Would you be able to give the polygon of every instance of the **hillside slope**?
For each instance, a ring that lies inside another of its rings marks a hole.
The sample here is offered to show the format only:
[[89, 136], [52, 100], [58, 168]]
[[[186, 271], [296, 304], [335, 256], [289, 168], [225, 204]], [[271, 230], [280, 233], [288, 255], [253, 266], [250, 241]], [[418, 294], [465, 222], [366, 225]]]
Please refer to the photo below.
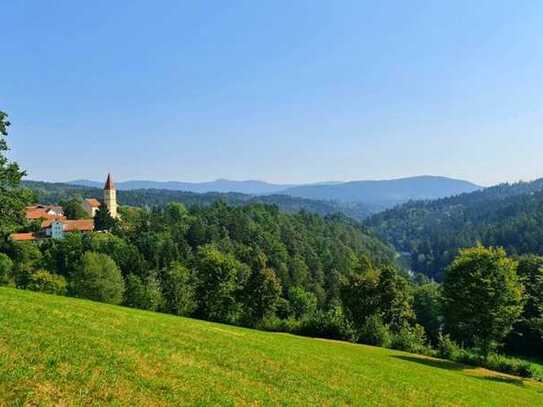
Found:
[[379, 348], [279, 334], [268, 333], [73, 299], [0, 287], [0, 405], [105, 405], [208, 405], [288, 404], [293, 405], [346, 405], [413, 406], [418, 405], [477, 406], [528, 406], [543, 405], [543, 384], [452, 363]]
[[543, 178], [532, 182], [523, 182], [512, 184], [504, 184], [478, 191], [440, 200], [411, 202], [375, 215], [366, 221], [366, 225], [372, 228], [384, 239], [399, 251], [410, 253], [412, 270], [438, 279], [442, 278], [444, 268], [450, 263], [460, 248], [474, 246], [478, 241], [485, 245], [502, 246], [511, 254], [519, 254], [534, 253], [543, 255]]

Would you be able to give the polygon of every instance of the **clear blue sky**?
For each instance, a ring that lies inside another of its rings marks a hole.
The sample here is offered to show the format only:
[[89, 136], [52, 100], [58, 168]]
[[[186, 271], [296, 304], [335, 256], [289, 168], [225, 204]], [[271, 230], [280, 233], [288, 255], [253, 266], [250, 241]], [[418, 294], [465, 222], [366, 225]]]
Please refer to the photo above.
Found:
[[331, 180], [372, 179], [427, 174], [461, 177], [486, 185], [500, 182], [543, 177], [543, 1], [201, 1], [9, 1], [2, 2], [0, 84], [0, 109], [8, 112], [13, 123], [10, 136], [11, 156], [28, 170], [30, 179], [63, 180], [78, 178], [102, 179], [111, 170], [116, 179], [205, 180], [218, 178], [253, 179], [292, 183]]

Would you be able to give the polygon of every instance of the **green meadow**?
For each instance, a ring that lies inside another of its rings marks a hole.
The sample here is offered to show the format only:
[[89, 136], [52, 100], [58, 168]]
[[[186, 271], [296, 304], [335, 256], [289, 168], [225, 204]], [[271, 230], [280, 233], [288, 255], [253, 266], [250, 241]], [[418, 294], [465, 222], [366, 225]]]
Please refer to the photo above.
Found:
[[454, 406], [543, 406], [543, 384], [485, 370], [387, 349], [252, 330], [69, 298], [0, 287], [0, 405], [74, 406], [87, 405], [271, 405]]

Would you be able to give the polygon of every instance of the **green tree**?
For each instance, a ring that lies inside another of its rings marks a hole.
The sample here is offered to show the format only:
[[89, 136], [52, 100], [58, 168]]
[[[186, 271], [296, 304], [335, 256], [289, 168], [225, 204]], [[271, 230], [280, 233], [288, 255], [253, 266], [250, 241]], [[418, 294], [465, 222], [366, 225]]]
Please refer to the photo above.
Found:
[[433, 281], [429, 281], [415, 287], [413, 295], [414, 297], [413, 307], [416, 317], [417, 322], [422, 326], [433, 343], [437, 343], [440, 330], [443, 323], [442, 298], [440, 285]]
[[134, 274], [129, 274], [126, 279], [125, 286], [126, 287], [124, 299], [124, 305], [131, 307], [153, 311], [157, 311], [163, 306], [164, 300], [161, 290], [160, 284], [157, 278], [153, 275], [143, 278]]
[[507, 344], [508, 350], [518, 354], [524, 354], [530, 356], [535, 356], [543, 354], [543, 256], [527, 255], [519, 258], [518, 274], [521, 282], [524, 288], [524, 295], [525, 301], [521, 315], [514, 325], [513, 331], [507, 339]]
[[116, 225], [116, 220], [110, 215], [109, 211], [105, 205], [101, 205], [96, 212], [94, 219], [95, 226], [95, 230], [100, 231], [107, 231], [113, 229]]
[[125, 282], [124, 305], [133, 308], [143, 309], [147, 309], [147, 298], [146, 294], [145, 285], [141, 277], [135, 274], [128, 274]]
[[273, 313], [277, 302], [281, 293], [281, 284], [274, 271], [266, 267], [259, 267], [252, 272], [243, 290], [246, 319], [249, 324], [254, 325], [268, 315]]
[[103, 254], [92, 252], [86, 252], [83, 257], [80, 266], [76, 271], [71, 282], [72, 293], [79, 297], [107, 303], [118, 304], [122, 302], [125, 285], [120, 271], [114, 261], [108, 256]]
[[366, 256], [362, 256], [357, 269], [357, 273], [351, 273], [344, 277], [340, 290], [340, 294], [346, 315], [360, 333], [362, 341], [370, 328], [382, 332], [379, 324], [382, 323], [394, 333], [398, 333], [404, 328], [411, 326], [415, 318], [412, 306], [412, 298], [408, 282], [398, 272], [395, 268], [389, 265], [381, 266], [381, 269], [377, 269]]
[[239, 262], [231, 255], [222, 252], [212, 245], [207, 245], [199, 248], [196, 261], [196, 297], [198, 301], [197, 314], [206, 319], [223, 322], [235, 322], [239, 319], [240, 307], [240, 303], [238, 299], [238, 289], [240, 281], [248, 272], [247, 267]]
[[5, 137], [7, 136], [10, 123], [7, 118], [7, 114], [0, 110], [0, 238], [4, 237], [25, 223], [24, 214], [24, 207], [30, 203], [32, 198], [30, 191], [23, 189], [20, 184], [22, 177], [26, 175], [15, 162], [9, 162], [5, 154], [9, 149]]
[[523, 290], [517, 275], [517, 262], [507, 257], [505, 251], [500, 248], [487, 248], [479, 246], [473, 248], [463, 249], [446, 271], [443, 287], [444, 311], [448, 331], [460, 342], [464, 342], [470, 345], [480, 346], [482, 351], [486, 353], [499, 344], [510, 331], [514, 323], [522, 311], [522, 296]]
[[300, 320], [308, 318], [312, 316], [316, 312], [317, 308], [317, 300], [316, 296], [312, 293], [307, 291], [301, 287], [291, 287], [289, 290], [289, 299], [290, 309], [296, 319]]
[[186, 266], [179, 262], [173, 262], [168, 268], [164, 269], [161, 275], [161, 279], [162, 289], [165, 301], [164, 306], [164, 311], [178, 315], [187, 316], [192, 314], [196, 307], [196, 301], [193, 277], [190, 271]]
[[366, 321], [372, 316], [380, 313], [380, 297], [379, 288], [380, 276], [378, 271], [373, 268], [368, 259], [364, 257], [360, 261], [357, 272], [346, 275], [342, 280], [340, 290], [341, 300], [346, 314], [349, 319], [357, 330], [361, 330], [366, 325]]
[[383, 317], [384, 322], [388, 324], [394, 332], [399, 332], [401, 329], [411, 325], [415, 318], [412, 306], [413, 299], [409, 285], [407, 280], [399, 274], [398, 270], [389, 264], [382, 267], [379, 276], [378, 293], [380, 312]]
[[89, 217], [88, 213], [83, 209], [82, 205], [82, 201], [74, 198], [67, 201], [62, 201], [58, 203], [63, 207], [64, 215], [69, 219], [84, 219]]
[[10, 256], [13, 261], [14, 265], [12, 274], [16, 285], [19, 288], [26, 288], [27, 285], [33, 272], [42, 267], [43, 257], [42, 253], [37, 245], [32, 242], [12, 242], [10, 246]]

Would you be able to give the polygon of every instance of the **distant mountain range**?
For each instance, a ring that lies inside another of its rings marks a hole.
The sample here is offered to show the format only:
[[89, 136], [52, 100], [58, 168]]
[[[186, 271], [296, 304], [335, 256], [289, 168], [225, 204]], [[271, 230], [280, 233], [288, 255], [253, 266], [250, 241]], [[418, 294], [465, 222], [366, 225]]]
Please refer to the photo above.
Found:
[[[134, 190], [119, 190], [117, 194], [119, 202], [123, 205], [139, 207], [162, 207], [171, 202], [179, 202], [189, 206], [208, 206], [220, 201], [235, 206], [258, 204], [276, 205], [283, 212], [296, 213], [302, 210], [323, 216], [341, 214], [360, 221], [374, 212], [362, 203], [345, 203], [330, 201], [322, 201], [302, 198], [285, 195], [268, 194], [264, 195], [244, 194], [235, 192], [212, 192], [200, 193], [160, 189], [136, 189]], [[72, 199], [82, 199], [91, 198], [102, 199], [103, 193], [102, 186], [98, 187], [34, 181], [23, 181], [23, 185], [34, 192], [37, 202], [45, 204], [52, 204]]]
[[[207, 182], [189, 182], [167, 181], [167, 182], [140, 180], [117, 182], [116, 185], [119, 190], [126, 190], [154, 189], [202, 193], [214, 192], [227, 193], [233, 192], [253, 195], [261, 195], [278, 194], [301, 198], [325, 201], [335, 201], [345, 203], [363, 203], [374, 210], [386, 209], [411, 200], [418, 200], [437, 199], [475, 191], [482, 187], [467, 181], [437, 176], [418, 176], [414, 177], [388, 180], [338, 182], [327, 182], [314, 184], [296, 185], [274, 184], [256, 180], [236, 181], [223, 179]], [[103, 187], [101, 182], [86, 180], [73, 180], [67, 184], [91, 187]]]
[[[122, 190], [156, 189], [163, 190], [193, 192], [197, 193], [218, 192], [223, 193], [234, 192], [253, 195], [272, 194], [285, 190], [293, 186], [293, 185], [274, 184], [256, 180], [235, 181], [224, 179], [219, 179], [214, 181], [204, 182], [159, 181], [139, 180], [134, 180], [119, 182], [115, 182], [117, 189]], [[99, 182], [90, 180], [75, 180], [67, 182], [67, 184], [98, 188], [103, 187], [103, 182]]]

